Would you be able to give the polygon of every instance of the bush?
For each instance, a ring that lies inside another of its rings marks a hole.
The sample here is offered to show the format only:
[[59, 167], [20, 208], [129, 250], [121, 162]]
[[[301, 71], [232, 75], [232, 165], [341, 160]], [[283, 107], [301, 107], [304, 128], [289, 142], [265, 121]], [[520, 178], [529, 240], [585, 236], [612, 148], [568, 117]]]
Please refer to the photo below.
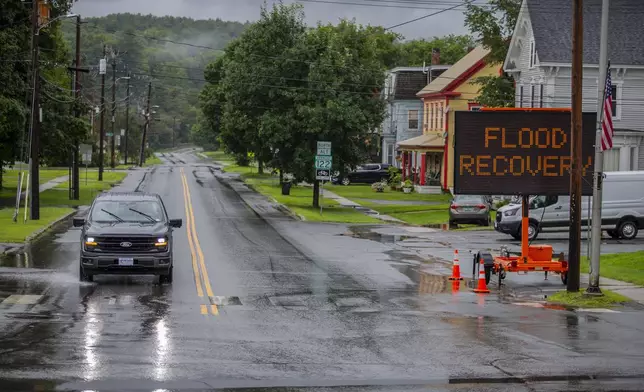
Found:
[[497, 209], [497, 210], [502, 207], [506, 205], [510, 204], [510, 200], [501, 200], [496, 203], [495, 204], [495, 209]]
[[390, 186], [392, 190], [397, 190], [400, 188], [401, 180], [401, 175], [398, 173], [397, 173], [392, 177], [394, 178], [390, 178], [389, 182], [389, 186]]
[[384, 182], [378, 182], [374, 183], [371, 185], [371, 189], [376, 192], [384, 192], [385, 188], [387, 184], [383, 181]]
[[389, 166], [388, 171], [388, 181], [387, 181], [390, 186], [394, 184], [400, 183], [400, 170], [394, 166]]

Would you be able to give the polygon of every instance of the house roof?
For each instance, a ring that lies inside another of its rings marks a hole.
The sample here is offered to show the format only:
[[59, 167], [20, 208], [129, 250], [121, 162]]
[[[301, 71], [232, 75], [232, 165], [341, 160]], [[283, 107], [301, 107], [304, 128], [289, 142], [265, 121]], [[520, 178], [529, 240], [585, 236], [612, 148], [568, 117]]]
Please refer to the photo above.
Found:
[[415, 95], [420, 96], [446, 92], [458, 86], [464, 81], [463, 77], [467, 75], [474, 68], [482, 66], [485, 58], [491, 51], [479, 45], [467, 54], [421, 90]]
[[427, 83], [427, 75], [422, 70], [418, 71], [400, 71], [396, 73], [393, 99], [401, 100], [402, 99], [410, 99], [417, 100], [416, 93], [422, 89]]
[[436, 134], [424, 134], [419, 136], [402, 141], [397, 143], [398, 148], [411, 149], [416, 148], [421, 149], [440, 148], [444, 147], [445, 143], [443, 138]]
[[[572, 33], [572, 7], [569, 2], [564, 2], [560, 0], [526, 0], [535, 39], [536, 50], [539, 62], [566, 63], [571, 63]], [[608, 57], [612, 64], [619, 65], [644, 65], [644, 51], [641, 46], [644, 41], [644, 30], [642, 23], [644, 16], [644, 0], [611, 0], [609, 11]], [[583, 39], [584, 49], [583, 61], [587, 64], [599, 64], [599, 47], [601, 24], [601, 0], [585, 0], [584, 5], [584, 35]]]

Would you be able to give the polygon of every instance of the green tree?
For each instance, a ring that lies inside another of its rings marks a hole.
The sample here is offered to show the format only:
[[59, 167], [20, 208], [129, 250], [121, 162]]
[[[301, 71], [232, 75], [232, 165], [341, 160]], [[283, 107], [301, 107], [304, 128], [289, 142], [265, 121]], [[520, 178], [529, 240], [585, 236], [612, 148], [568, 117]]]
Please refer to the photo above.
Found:
[[[301, 6], [277, 4], [270, 9], [263, 8], [260, 20], [248, 28], [241, 37], [227, 47], [224, 55], [209, 66], [205, 75], [208, 82], [201, 95], [201, 105], [207, 126], [195, 127], [195, 131], [202, 132], [208, 128], [221, 142], [226, 150], [236, 156], [238, 162], [245, 163], [249, 152], [254, 153], [259, 163], [266, 163], [280, 171], [293, 174], [296, 180], [306, 180], [315, 184], [313, 205], [317, 206], [318, 182], [314, 180], [313, 164], [317, 141], [331, 141], [333, 145], [334, 169], [343, 171], [360, 163], [367, 155], [370, 135], [384, 119], [384, 103], [379, 91], [384, 82], [385, 70], [396, 61], [395, 35], [378, 28], [366, 27], [344, 20], [337, 25], [321, 25], [313, 29], [305, 29]], [[216, 121], [221, 117], [221, 128], [217, 131]]]
[[515, 90], [513, 80], [504, 74], [503, 76], [484, 76], [476, 78], [471, 82], [481, 86], [479, 92], [477, 100], [480, 104], [489, 107], [513, 107]]
[[[352, 22], [343, 20], [336, 26], [328, 25], [320, 26], [307, 32], [300, 51], [302, 60], [309, 64], [308, 78], [308, 88], [300, 93], [295, 111], [297, 115], [296, 119], [302, 123], [301, 130], [302, 134], [294, 154], [293, 169], [296, 178], [313, 181], [313, 169], [316, 142], [322, 140], [332, 142], [334, 159], [334, 169], [343, 172], [346, 168], [356, 166], [367, 156], [369, 133], [381, 124], [384, 118], [384, 101], [378, 92], [384, 81], [386, 65], [381, 61], [381, 41], [368, 30]], [[314, 190], [314, 206], [318, 206], [318, 192]], [[315, 181], [316, 189], [319, 181]]]
[[440, 60], [441, 64], [453, 64], [462, 58], [475, 43], [472, 37], [468, 35], [455, 35], [451, 34], [443, 37], [435, 37], [430, 40], [420, 39], [405, 42], [398, 44], [399, 58], [397, 66], [422, 66], [424, 63], [431, 64], [432, 49], [436, 48], [440, 50]]
[[[489, 4], [484, 6], [471, 4], [467, 6], [465, 23], [472, 34], [479, 37], [479, 43], [491, 50], [489, 57], [491, 62], [502, 63], [505, 59], [520, 10], [522, 0], [489, 0]], [[514, 85], [507, 75], [502, 76], [478, 78], [473, 82], [481, 86], [478, 101], [485, 106], [498, 107], [509, 107], [514, 106]]]
[[468, 4], [465, 13], [465, 24], [472, 34], [479, 37], [478, 42], [491, 50], [490, 59], [495, 62], [503, 62], [506, 56], [511, 38], [518, 18], [522, 0], [489, 0], [487, 5], [482, 5]]
[[[0, 0], [0, 52], [3, 58], [0, 64], [0, 79], [4, 83], [0, 92], [0, 166], [12, 165], [16, 159], [27, 159], [25, 145], [27, 124], [30, 117], [30, 90], [33, 83], [31, 69], [31, 17], [32, 3]], [[40, 31], [39, 46], [41, 50], [40, 61], [41, 87], [41, 102], [43, 109], [43, 135], [41, 155], [50, 158], [47, 153], [62, 146], [78, 131], [81, 135], [86, 133], [86, 128], [72, 121], [72, 106], [76, 103], [70, 93], [70, 79], [65, 67], [69, 64], [69, 53], [60, 31], [60, 20], [43, 27]], [[51, 9], [50, 20], [67, 13], [71, 6], [72, 0], [62, 0], [50, 3]], [[53, 133], [62, 136], [56, 139], [48, 137]]]
[[[249, 151], [253, 153], [258, 163], [258, 172], [262, 172], [264, 163], [274, 163], [281, 169], [281, 159], [274, 160], [278, 151], [285, 152], [287, 147], [282, 141], [290, 139], [281, 134], [297, 131], [288, 127], [294, 123], [287, 121], [297, 94], [296, 89], [302, 86], [306, 67], [301, 63], [290, 61], [293, 49], [299, 42], [306, 29], [303, 20], [303, 14], [299, 5], [285, 5], [279, 2], [270, 8], [262, 6], [259, 21], [251, 25], [226, 51], [226, 60], [221, 62], [223, 70], [221, 81], [221, 88], [225, 98], [219, 98], [219, 102], [224, 101], [222, 107], [221, 126], [221, 138], [228, 149], [243, 162]], [[209, 77], [214, 81], [219, 77], [216, 62]], [[207, 104], [204, 109], [209, 112], [209, 117], [214, 121], [214, 113]]]

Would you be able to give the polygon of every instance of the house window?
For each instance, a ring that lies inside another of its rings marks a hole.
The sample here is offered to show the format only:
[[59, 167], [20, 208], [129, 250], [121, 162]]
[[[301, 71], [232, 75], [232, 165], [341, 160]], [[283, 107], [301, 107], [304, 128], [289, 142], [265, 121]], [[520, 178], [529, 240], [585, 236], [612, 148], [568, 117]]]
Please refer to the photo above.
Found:
[[438, 107], [436, 103], [434, 103], [433, 106], [434, 110], [434, 114], [432, 120], [432, 129], [436, 129], [438, 120]]
[[428, 119], [426, 122], [426, 127], [428, 130], [431, 129], [432, 125], [431, 123], [433, 120], [434, 111], [433, 109], [433, 105], [434, 104], [430, 103], [427, 105], [429, 109], [429, 114]]
[[444, 127], [444, 107], [442, 103], [441, 103], [439, 107], [440, 109], [440, 118], [439, 123], [437, 129], [442, 130]]
[[423, 106], [424, 111], [423, 116], [423, 131], [427, 126], [429, 115], [429, 105], [425, 104]]
[[524, 90], [522, 84], [519, 89], [519, 107], [522, 108], [523, 106], [523, 96]]
[[631, 148], [631, 170], [633, 171], [637, 171], [639, 164], [638, 166], [639, 155], [638, 157], [639, 149], [637, 148]]
[[417, 110], [409, 110], [408, 113], [408, 125], [409, 129], [418, 129], [419, 117], [418, 119], [419, 111]]
[[530, 107], [534, 108], [535, 106], [535, 87], [532, 83], [531, 88], [531, 105]]
[[386, 147], [386, 163], [391, 164], [389, 165], [394, 165], [394, 144], [389, 143]]
[[472, 105], [474, 106], [470, 106], [469, 110], [472, 111], [481, 111], [482, 106], [478, 105]]
[[617, 119], [621, 118], [621, 109], [620, 105], [621, 101], [622, 88], [621, 84], [614, 84], [611, 86], [612, 108], [612, 116]]
[[540, 85], [539, 100], [539, 107], [542, 108], [543, 108], [543, 98], [544, 88], [543, 84]]
[[607, 172], [614, 171], [619, 171], [620, 153], [619, 148], [615, 148], [608, 150], [604, 151], [603, 171]]
[[530, 43], [530, 53], [529, 64], [529, 68], [534, 68], [534, 67], [536, 64], [536, 49], [534, 40], [531, 40]]

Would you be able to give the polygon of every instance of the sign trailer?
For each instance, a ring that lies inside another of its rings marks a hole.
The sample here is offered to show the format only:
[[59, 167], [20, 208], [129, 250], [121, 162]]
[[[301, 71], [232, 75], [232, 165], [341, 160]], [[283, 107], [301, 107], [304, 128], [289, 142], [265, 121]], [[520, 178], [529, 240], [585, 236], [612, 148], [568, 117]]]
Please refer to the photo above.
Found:
[[[570, 155], [572, 139], [570, 113], [561, 111], [497, 111], [468, 112], [455, 112], [455, 161], [454, 186], [456, 194], [485, 194], [492, 193], [502, 195], [569, 195], [571, 159]], [[582, 189], [583, 195], [592, 195], [595, 122], [596, 114], [588, 113], [583, 116], [583, 133], [588, 136], [582, 139], [582, 175], [584, 179]]]
[[[487, 251], [480, 251], [476, 254], [473, 266], [473, 275], [477, 268], [484, 268], [486, 285], [492, 273], [498, 274], [499, 287], [507, 272], [523, 273], [533, 271], [551, 272], [560, 274], [563, 283], [567, 284], [568, 272], [568, 263], [561, 254], [556, 260], [551, 245], [529, 245], [528, 229], [531, 225], [538, 230], [539, 222], [532, 222], [529, 217], [529, 195], [566, 195], [570, 194], [572, 132], [571, 127], [571, 111], [567, 109], [484, 108], [479, 112], [455, 112], [454, 163], [454, 194], [507, 195], [522, 195], [521, 256], [513, 256], [504, 248], [500, 256], [494, 257]], [[583, 113], [582, 162], [582, 195], [592, 195], [596, 113]]]

